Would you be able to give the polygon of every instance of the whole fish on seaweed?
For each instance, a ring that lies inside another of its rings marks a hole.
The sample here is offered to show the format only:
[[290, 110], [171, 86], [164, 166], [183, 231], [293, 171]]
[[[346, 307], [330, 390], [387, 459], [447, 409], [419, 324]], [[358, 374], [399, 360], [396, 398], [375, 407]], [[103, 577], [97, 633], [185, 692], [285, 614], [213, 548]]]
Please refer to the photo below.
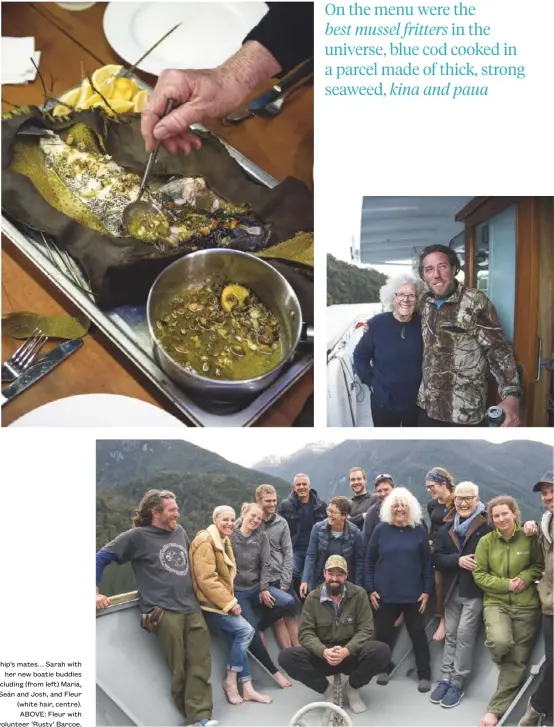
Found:
[[[98, 109], [73, 113], [64, 119], [56, 119], [36, 107], [28, 107], [2, 117], [2, 207], [12, 219], [51, 235], [80, 262], [90, 280], [99, 305], [105, 307], [126, 303], [143, 302], [151, 284], [162, 268], [184, 254], [209, 247], [228, 247], [271, 255], [270, 248], [293, 238], [296, 233], [313, 231], [313, 195], [301, 182], [291, 177], [271, 190], [252, 180], [215, 137], [208, 133], [201, 133], [203, 146], [186, 157], [161, 152], [156, 165], [156, 175], [147, 192], [164, 214], [154, 225], [145, 224], [133, 229], [133, 238], [126, 235], [121, 223], [122, 208], [135, 199], [147, 157], [140, 131], [139, 116], [111, 118]], [[26, 136], [18, 133], [30, 125], [44, 129], [40, 136]]]

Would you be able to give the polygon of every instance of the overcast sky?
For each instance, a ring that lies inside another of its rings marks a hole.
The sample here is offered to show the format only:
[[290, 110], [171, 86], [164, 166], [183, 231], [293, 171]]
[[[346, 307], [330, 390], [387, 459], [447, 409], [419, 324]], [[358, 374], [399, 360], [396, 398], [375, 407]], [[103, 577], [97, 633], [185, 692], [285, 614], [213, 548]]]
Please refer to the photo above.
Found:
[[[277, 429], [251, 428], [235, 430], [199, 429], [190, 430], [184, 438], [191, 442], [220, 455], [232, 462], [247, 467], [251, 467], [262, 459], [270, 455], [285, 457], [301, 449], [309, 443], [323, 441], [337, 444], [347, 439], [367, 439], [370, 447], [372, 439], [428, 439], [428, 431], [414, 429], [409, 431], [409, 435], [398, 430], [391, 435], [391, 431], [384, 429], [361, 429], [357, 431], [352, 429], [332, 430], [315, 432], [309, 429]], [[492, 428], [488, 430], [469, 430], [461, 432], [459, 436], [453, 438], [450, 430], [433, 430], [433, 439], [484, 439], [498, 442], [515, 439], [537, 441], [552, 445], [552, 435], [550, 431], [541, 428], [511, 429]]]

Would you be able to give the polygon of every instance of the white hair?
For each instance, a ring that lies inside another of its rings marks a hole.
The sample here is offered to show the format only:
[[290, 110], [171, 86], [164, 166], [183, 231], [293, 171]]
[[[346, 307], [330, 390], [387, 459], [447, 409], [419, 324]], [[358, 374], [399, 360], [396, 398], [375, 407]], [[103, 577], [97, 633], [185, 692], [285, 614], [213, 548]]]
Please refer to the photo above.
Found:
[[465, 481], [458, 483], [454, 490], [454, 494], [455, 496], [457, 490], [463, 487], [467, 489], [471, 489], [471, 490], [475, 496], [479, 496], [479, 490], [478, 486], [474, 483], [470, 481]]
[[229, 511], [233, 513], [233, 517], [237, 517], [234, 509], [230, 506], [224, 505], [220, 505], [222, 506], [217, 506], [214, 510], [212, 514], [212, 519], [216, 518], [221, 514], [226, 511]]
[[393, 310], [394, 297], [399, 288], [406, 283], [412, 284], [415, 289], [416, 299], [416, 303], [424, 289], [423, 282], [413, 274], [409, 273], [402, 273], [388, 279], [387, 283], [380, 288], [380, 300], [383, 306], [384, 311], [388, 312]]
[[407, 489], [403, 487], [395, 487], [392, 491], [385, 499], [382, 504], [380, 512], [380, 519], [384, 522], [393, 525], [393, 514], [392, 509], [394, 505], [401, 504], [406, 506], [408, 510], [408, 525], [413, 528], [420, 523], [422, 519], [422, 511], [421, 506], [413, 494]]
[[311, 485], [310, 479], [308, 475], [303, 473], [299, 473], [295, 475], [293, 479], [293, 487], [298, 478], [303, 478], [307, 479], [309, 485], [310, 483]]

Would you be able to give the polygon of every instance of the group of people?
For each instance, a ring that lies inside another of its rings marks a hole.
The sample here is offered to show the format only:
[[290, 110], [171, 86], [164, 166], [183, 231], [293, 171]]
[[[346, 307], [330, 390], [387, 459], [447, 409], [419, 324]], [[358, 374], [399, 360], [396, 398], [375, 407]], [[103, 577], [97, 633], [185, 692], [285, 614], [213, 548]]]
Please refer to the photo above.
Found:
[[[372, 493], [368, 492], [366, 472], [355, 466], [349, 473], [352, 497], [337, 496], [324, 503], [304, 473], [294, 477], [291, 494], [279, 503], [272, 485], [259, 485], [254, 502], [244, 504], [238, 514], [227, 504], [215, 508], [211, 524], [190, 542], [179, 521], [176, 497], [169, 491], [150, 490], [143, 498], [133, 518], [133, 526], [97, 552], [97, 609], [108, 607], [110, 601], [98, 591], [106, 564], [131, 562], [136, 576], [143, 627], [156, 634], [172, 675], [172, 696], [191, 724], [205, 726], [217, 724], [213, 719], [209, 628], [224, 634], [228, 648], [228, 664], [222, 687], [230, 704], [273, 701], [253, 687], [248, 653], [263, 665], [282, 689], [296, 679], [333, 703], [333, 687], [327, 677], [345, 673], [344, 699], [354, 713], [367, 709], [359, 692], [373, 677], [386, 686], [394, 667], [391, 656], [400, 625], [405, 624], [413, 646], [420, 693], [430, 692], [430, 701], [448, 709], [459, 705], [470, 677], [477, 635], [483, 620], [486, 646], [499, 671], [497, 688], [479, 725], [495, 726], [519, 691], [542, 616], [546, 663], [539, 683], [520, 725], [552, 725], [553, 511], [553, 473], [547, 473], [532, 489], [540, 494], [545, 512], [541, 522], [522, 522], [516, 500], [507, 494], [494, 497], [486, 506], [480, 501], [478, 485], [468, 481], [457, 484], [445, 468], [435, 467], [426, 475], [426, 487], [432, 498], [427, 507], [429, 525], [424, 522], [421, 504], [407, 488], [397, 486], [390, 474], [377, 475]], [[433, 689], [425, 613], [430, 599], [439, 623], [433, 638], [445, 641], [441, 675]], [[267, 649], [266, 632], [272, 627], [280, 650], [276, 665]]]
[[370, 404], [374, 426], [486, 426], [489, 375], [495, 377], [504, 418], [502, 426], [519, 426], [519, 407], [522, 391], [512, 346], [505, 336], [494, 306], [483, 291], [469, 288], [455, 279], [461, 267], [456, 251], [444, 245], [436, 244], [424, 248], [419, 259], [419, 278], [411, 274], [401, 275], [390, 279], [381, 289], [381, 301], [386, 311], [367, 320], [366, 329], [355, 350], [353, 358], [354, 369], [360, 380], [371, 389]]

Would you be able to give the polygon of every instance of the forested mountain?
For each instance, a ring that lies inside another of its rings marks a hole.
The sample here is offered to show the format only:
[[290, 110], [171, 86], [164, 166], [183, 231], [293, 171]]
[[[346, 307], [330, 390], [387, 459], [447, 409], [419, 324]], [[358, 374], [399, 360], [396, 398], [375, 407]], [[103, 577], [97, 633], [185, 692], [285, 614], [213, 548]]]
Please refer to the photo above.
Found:
[[443, 466], [452, 473], [456, 481], [470, 480], [479, 485], [482, 499], [485, 501], [498, 494], [507, 493], [517, 498], [525, 516], [536, 516], [541, 507], [539, 499], [531, 487], [547, 470], [552, 469], [553, 448], [543, 444], [529, 441], [514, 441], [502, 444], [495, 444], [480, 440], [348, 440], [322, 452], [315, 453], [309, 446], [273, 465], [267, 465], [263, 462], [255, 465], [270, 474], [290, 480], [299, 472], [307, 473], [319, 494], [326, 500], [333, 496], [349, 494], [348, 471], [351, 466], [361, 466], [367, 473], [371, 485], [377, 473], [390, 473], [397, 483], [409, 487], [422, 502], [428, 499], [424, 484], [424, 476], [432, 466]]
[[[97, 445], [97, 479], [96, 546], [97, 550], [120, 533], [131, 527], [131, 516], [147, 489], [168, 489], [175, 493], [181, 514], [180, 522], [192, 540], [197, 532], [211, 524], [211, 512], [217, 505], [230, 504], [239, 514], [242, 503], [253, 501], [256, 486], [263, 483], [274, 484], [280, 500], [290, 492], [290, 485], [279, 477], [239, 466], [212, 452], [180, 440], [98, 440]], [[133, 575], [129, 566], [110, 565], [105, 571], [101, 591], [107, 595], [129, 591], [135, 588]]]
[[327, 305], [357, 303], [379, 302], [379, 289], [387, 280], [386, 276], [374, 270], [361, 268], [341, 261], [328, 253], [327, 258]]

